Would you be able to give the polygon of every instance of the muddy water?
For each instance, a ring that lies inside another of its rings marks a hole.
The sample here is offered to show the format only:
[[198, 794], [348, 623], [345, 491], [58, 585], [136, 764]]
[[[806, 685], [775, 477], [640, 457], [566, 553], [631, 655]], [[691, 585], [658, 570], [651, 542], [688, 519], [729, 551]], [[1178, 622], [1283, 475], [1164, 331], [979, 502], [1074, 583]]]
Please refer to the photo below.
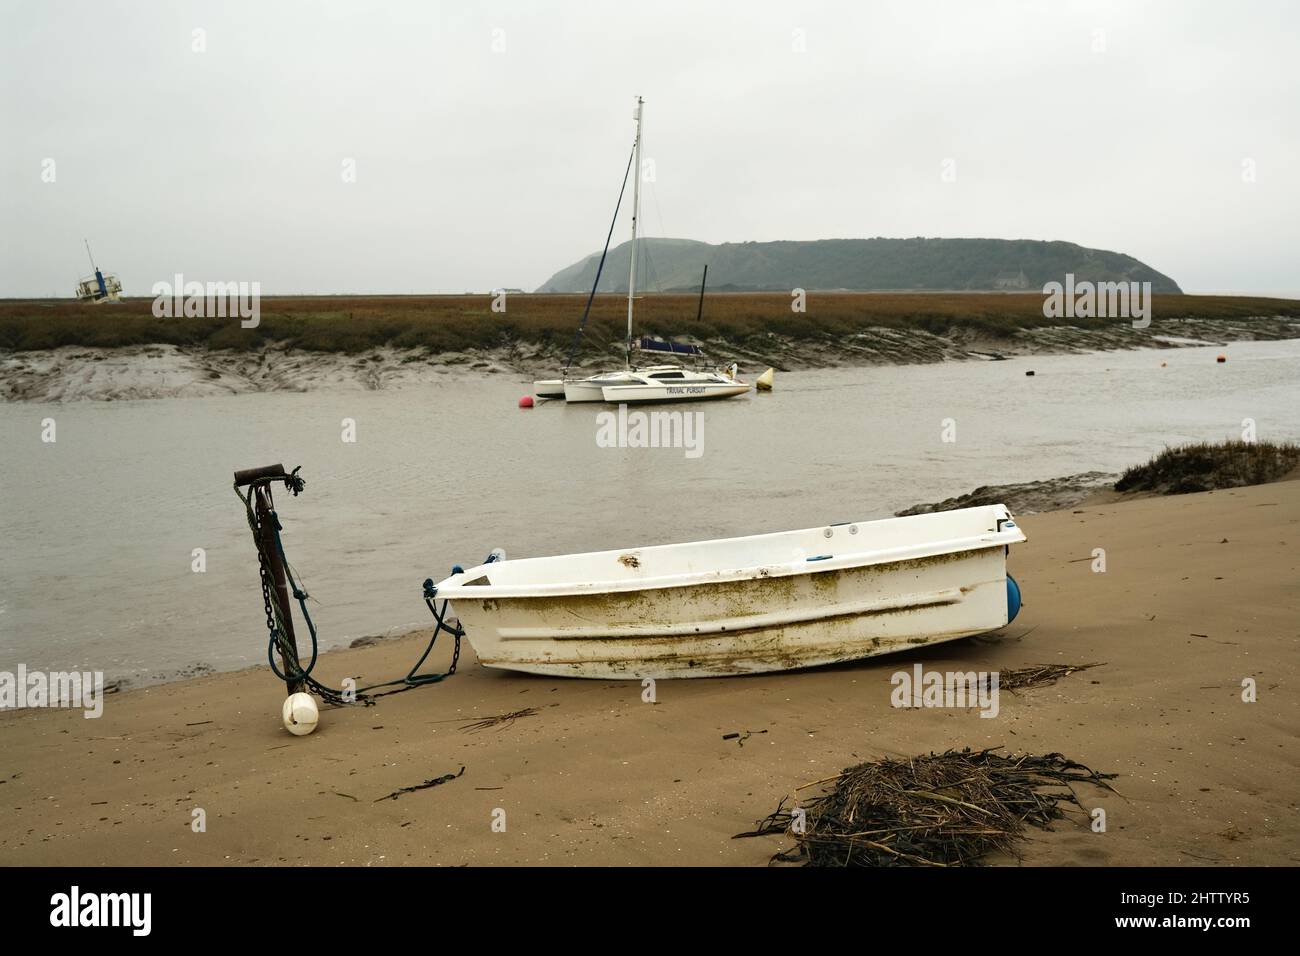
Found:
[[[1239, 437], [1243, 418], [1255, 419], [1260, 438], [1300, 439], [1300, 340], [1198, 348], [779, 374], [775, 393], [675, 409], [703, 414], [698, 457], [683, 448], [601, 448], [596, 405], [515, 408], [527, 385], [499, 376], [380, 392], [321, 392], [146, 401], [0, 405], [0, 669], [88, 669], [140, 681], [167, 678], [199, 664], [225, 670], [264, 660], [266, 638], [252, 546], [242, 509], [230, 486], [232, 470], [277, 462], [302, 466], [308, 489], [299, 499], [277, 495], [287, 553], [308, 588], [324, 647], [425, 623], [422, 579], [443, 577], [453, 563], [478, 563], [495, 545], [518, 557], [790, 529], [881, 516], [916, 502], [936, 500], [986, 484], [1040, 479], [1091, 470], [1119, 470], [1171, 442]], [[45, 418], [56, 419], [56, 442], [40, 440]], [[344, 418], [356, 422], [356, 442], [341, 441]], [[206, 555], [206, 571], [192, 571], [195, 548]], [[945, 419], [951, 419], [956, 441], [943, 442]]]

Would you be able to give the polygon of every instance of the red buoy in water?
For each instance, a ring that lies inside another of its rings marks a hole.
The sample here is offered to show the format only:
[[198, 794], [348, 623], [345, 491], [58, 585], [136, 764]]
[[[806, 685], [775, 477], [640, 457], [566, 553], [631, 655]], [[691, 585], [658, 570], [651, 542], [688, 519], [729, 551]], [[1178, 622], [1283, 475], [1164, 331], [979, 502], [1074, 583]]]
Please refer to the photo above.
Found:
[[530, 408], [534, 407], [534, 398], [530, 395], [526, 395], [519, 399], [518, 406], [520, 408]]
[[1217, 356], [1216, 361], [1218, 363], [1226, 363], [1226, 355], [1221, 354]]

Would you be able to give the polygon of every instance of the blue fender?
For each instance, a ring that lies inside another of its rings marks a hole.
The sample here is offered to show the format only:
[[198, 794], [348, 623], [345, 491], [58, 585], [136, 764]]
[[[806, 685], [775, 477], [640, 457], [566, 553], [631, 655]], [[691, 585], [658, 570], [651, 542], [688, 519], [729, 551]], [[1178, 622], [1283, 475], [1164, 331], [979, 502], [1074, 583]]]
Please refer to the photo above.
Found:
[[1017, 616], [1021, 608], [1021, 591], [1019, 585], [1009, 573], [1006, 576], [1007, 606], [1007, 624], [1011, 623]]

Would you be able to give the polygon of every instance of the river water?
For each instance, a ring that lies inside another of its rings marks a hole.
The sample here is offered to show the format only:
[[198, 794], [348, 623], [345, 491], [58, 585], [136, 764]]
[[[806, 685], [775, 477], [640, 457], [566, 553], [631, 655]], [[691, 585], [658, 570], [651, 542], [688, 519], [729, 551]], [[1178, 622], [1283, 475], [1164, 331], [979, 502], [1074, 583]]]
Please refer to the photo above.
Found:
[[[774, 393], [671, 409], [703, 415], [698, 457], [681, 448], [610, 448], [598, 443], [600, 405], [515, 407], [529, 385], [503, 376], [439, 381], [396, 391], [248, 395], [200, 399], [0, 405], [0, 669], [93, 670], [139, 682], [167, 678], [199, 662], [222, 671], [265, 660], [266, 635], [252, 540], [230, 482], [233, 470], [278, 462], [301, 467], [308, 487], [300, 498], [276, 494], [286, 551], [310, 593], [323, 648], [427, 623], [420, 583], [444, 577], [453, 563], [476, 564], [496, 545], [514, 557], [634, 546], [807, 527], [884, 516], [918, 502], [940, 500], [983, 484], [1035, 480], [1092, 470], [1120, 471], [1172, 442], [1240, 437], [1243, 418], [1256, 421], [1259, 438], [1300, 440], [1300, 340], [1159, 351], [1149, 350], [779, 374]], [[42, 421], [54, 418], [56, 442], [42, 442]], [[356, 442], [342, 441], [344, 418], [355, 420]], [[196, 548], [205, 550], [206, 571], [192, 570]]]

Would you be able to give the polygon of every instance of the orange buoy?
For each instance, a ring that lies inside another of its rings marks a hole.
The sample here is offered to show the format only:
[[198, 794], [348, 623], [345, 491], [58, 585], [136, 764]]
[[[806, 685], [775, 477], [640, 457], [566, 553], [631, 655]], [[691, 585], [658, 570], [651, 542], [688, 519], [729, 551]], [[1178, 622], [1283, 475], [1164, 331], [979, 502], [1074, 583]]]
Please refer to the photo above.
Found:
[[526, 395], [519, 399], [518, 406], [520, 408], [534, 408], [534, 398], [530, 395]]
[[1217, 356], [1216, 361], [1218, 363], [1226, 363], [1226, 355], [1221, 354]]

